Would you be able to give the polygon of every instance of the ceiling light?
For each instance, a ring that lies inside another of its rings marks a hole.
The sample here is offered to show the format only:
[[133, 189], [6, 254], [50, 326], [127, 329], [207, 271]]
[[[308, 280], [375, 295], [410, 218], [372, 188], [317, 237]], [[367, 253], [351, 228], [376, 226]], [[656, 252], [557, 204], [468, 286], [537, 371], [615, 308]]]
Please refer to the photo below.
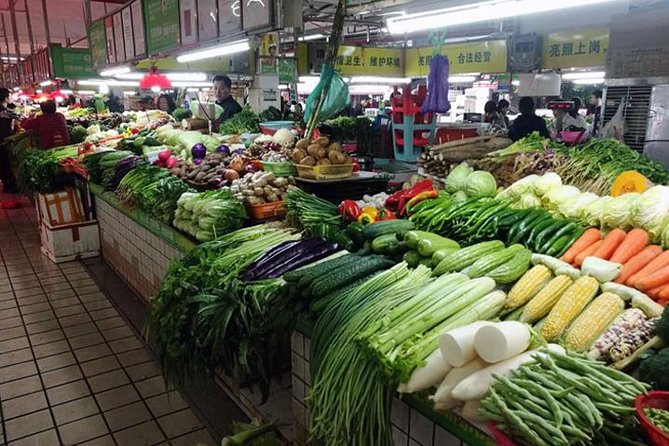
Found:
[[124, 67], [118, 67], [100, 71], [100, 76], [106, 77], [110, 76], [114, 76], [119, 74], [130, 73], [131, 71], [130, 67], [126, 66], [122, 66]]
[[185, 81], [175, 81], [171, 83], [175, 87], [185, 88], [190, 87], [209, 87], [209, 88], [213, 85], [209, 82]]
[[132, 96], [136, 94], [135, 91], [130, 91], [124, 90], [123, 92], [124, 96]]
[[578, 79], [574, 79], [570, 81], [575, 84], [586, 85], [590, 85], [601, 84], [605, 82], [605, 80], [602, 76], [601, 78], [594, 78]]
[[199, 92], [199, 89], [197, 88], [191, 87], [186, 89], [187, 92], [195, 92], [195, 93]]
[[349, 94], [383, 94], [391, 90], [391, 85], [371, 85], [373, 84], [366, 85], [351, 85], [349, 88]]
[[350, 82], [353, 83], [362, 83], [371, 84], [375, 83], [382, 84], [407, 84], [411, 82], [411, 78], [380, 77], [376, 76], [352, 76]]
[[298, 38], [299, 41], [305, 41], [316, 40], [321, 39], [327, 37], [323, 34], [317, 33], [319, 34], [314, 34], [308, 35], [301, 37]]
[[593, 71], [589, 72], [574, 72], [566, 73], [562, 74], [562, 80], [586, 79], [595, 79], [604, 78], [606, 73], [602, 71]]
[[39, 85], [43, 87], [44, 87], [48, 86], [52, 84], [52, 81], [51, 80], [48, 80], [41, 82]]
[[172, 73], [166, 73], [165, 76], [172, 81], [204, 81], [208, 79], [206, 73], [198, 72], [188, 72], [182, 73], [174, 72]]
[[494, 0], [467, 5], [424, 12], [389, 18], [386, 23], [391, 34], [399, 34], [460, 25], [476, 23], [513, 17], [560, 10], [609, 2], [614, 0], [572, 0], [550, 1], [524, 0]]
[[60, 90], [61, 93], [65, 95], [70, 95], [74, 92], [71, 90], [67, 89], [64, 89]]
[[120, 73], [113, 76], [118, 79], [131, 80], [138, 80], [142, 78], [146, 73], [147, 72], [128, 72], [124, 73]]
[[245, 51], [248, 51], [250, 48], [248, 39], [245, 39], [227, 44], [196, 51], [177, 56], [177, 62], [184, 63], [210, 58], [228, 55]]
[[104, 84], [100, 84], [99, 87], [99, 92], [104, 95], [108, 94], [110, 90], [108, 85]]
[[514, 80], [510, 83], [514, 86], [518, 86], [520, 85], [520, 81], [518, 80]]
[[78, 90], [75, 92], [81, 95], [91, 95], [95, 94], [95, 91], [93, 90]]
[[477, 78], [476, 76], [472, 75], [470, 76], [450, 76], [449, 79], [449, 83], [468, 83], [475, 82]]

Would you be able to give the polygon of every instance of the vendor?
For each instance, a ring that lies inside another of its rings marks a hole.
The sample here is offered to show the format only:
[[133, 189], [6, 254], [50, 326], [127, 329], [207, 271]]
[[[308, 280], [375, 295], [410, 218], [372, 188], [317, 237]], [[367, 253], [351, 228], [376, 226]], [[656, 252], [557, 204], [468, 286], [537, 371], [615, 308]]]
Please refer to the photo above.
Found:
[[582, 103], [580, 99], [576, 97], [571, 100], [574, 105], [572, 109], [562, 118], [562, 131], [579, 131], [587, 129], [587, 123], [584, 117], [578, 112], [581, 107]]
[[509, 106], [510, 108], [510, 102], [505, 99], [501, 99], [497, 104], [497, 111], [501, 116], [504, 121], [505, 125], [505, 127], [509, 128], [510, 122], [508, 116]]
[[231, 96], [231, 91], [232, 81], [228, 76], [222, 75], [216, 75], [213, 79], [213, 93], [215, 97], [217, 105], [224, 109], [223, 111], [219, 116], [217, 120], [220, 123], [224, 122], [236, 114], [242, 111], [242, 108], [238, 102]]
[[30, 119], [26, 119], [21, 122], [21, 125], [24, 129], [33, 131], [38, 135], [40, 142], [41, 149], [48, 149], [53, 147], [67, 145], [70, 141], [68, 130], [65, 117], [61, 113], [57, 113], [56, 103], [51, 100], [40, 103], [41, 115]]
[[544, 138], [550, 138], [544, 119], [535, 114], [535, 105], [534, 100], [530, 97], [521, 97], [518, 107], [521, 114], [514, 120], [509, 129], [509, 138], [514, 141], [516, 141], [529, 135], [536, 130]]
[[158, 109], [171, 115], [174, 111], [176, 109], [176, 105], [174, 100], [171, 95], [167, 94], [161, 94], [158, 99]]

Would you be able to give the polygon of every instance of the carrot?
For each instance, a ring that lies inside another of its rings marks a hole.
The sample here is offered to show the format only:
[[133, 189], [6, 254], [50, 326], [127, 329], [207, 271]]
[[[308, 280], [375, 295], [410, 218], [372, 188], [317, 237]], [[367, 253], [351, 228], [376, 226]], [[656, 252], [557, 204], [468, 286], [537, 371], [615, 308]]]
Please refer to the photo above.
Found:
[[669, 300], [669, 287], [667, 287], [665, 286], [658, 294], [658, 296], [661, 301], [664, 300], [666, 301]]
[[609, 260], [611, 262], [624, 264], [626, 262], [635, 255], [639, 253], [648, 245], [650, 237], [648, 233], [644, 230], [639, 228], [635, 228], [628, 232], [625, 238], [615, 251]]
[[669, 288], [668, 284], [663, 284], [665, 285], [660, 285], [651, 289], [647, 290], [645, 293], [654, 300], [656, 301], [660, 300], [660, 294], [664, 288]]
[[603, 240], [599, 240], [590, 246], [585, 249], [575, 257], [574, 261], [574, 265], [580, 267], [586, 257], [591, 256], [604, 242]]
[[577, 255], [590, 246], [601, 239], [601, 233], [598, 229], [594, 228], [589, 228], [580, 236], [565, 253], [560, 259], [568, 263], [573, 263]]
[[642, 277], [635, 282], [635, 287], [640, 290], [643, 291], [649, 290], [658, 286], [666, 284], [669, 284], [669, 266], [665, 266], [648, 275]]
[[647, 265], [627, 279], [625, 283], [626, 285], [633, 286], [636, 281], [642, 277], [650, 274], [665, 266], [669, 265], [669, 250], [663, 252], [653, 259]]
[[626, 236], [625, 232], [619, 229], [613, 229], [607, 234], [602, 243], [599, 247], [593, 254], [594, 257], [597, 257], [605, 260], [609, 260], [612, 255], [617, 248], [622, 243]]
[[663, 252], [662, 248], [656, 245], [650, 245], [624, 263], [620, 275], [613, 281], [616, 283], [623, 284], [636, 273], [640, 271]]

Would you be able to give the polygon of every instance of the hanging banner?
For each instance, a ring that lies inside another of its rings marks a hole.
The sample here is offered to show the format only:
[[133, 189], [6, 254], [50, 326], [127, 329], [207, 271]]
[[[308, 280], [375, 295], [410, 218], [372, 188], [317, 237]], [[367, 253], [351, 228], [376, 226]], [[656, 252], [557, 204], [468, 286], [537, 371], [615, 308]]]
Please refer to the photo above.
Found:
[[143, 8], [145, 23], [146, 44], [148, 54], [151, 55], [177, 47], [180, 43], [179, 9], [177, 0], [143, 0]]
[[117, 62], [122, 62], [126, 60], [125, 56], [124, 41], [124, 33], [121, 13], [113, 14], [114, 27], [115, 49], [117, 58]]
[[606, 59], [605, 53], [609, 45], [609, 28], [590, 28], [586, 29], [545, 34], [543, 40], [543, 60], [542, 67], [547, 69], [570, 68], [600, 66], [604, 66]]
[[146, 48], [143, 17], [141, 0], [135, 0], [135, 2], [131, 4], [131, 11], [132, 15], [134, 43], [135, 43], [134, 50], [136, 57], [142, 56], [146, 54]]
[[115, 51], [115, 44], [113, 28], [113, 16], [108, 16], [104, 18], [104, 22], [106, 41], [107, 63], [116, 63], [117, 59]]
[[296, 62], [294, 58], [280, 58], [278, 61], [278, 66], [279, 82], [283, 84], [291, 83], [296, 81], [296, 75], [295, 77], [296, 69]]
[[335, 63], [335, 67], [342, 75], [349, 76], [354, 75], [387, 76], [402, 77], [404, 72], [404, 55], [402, 49], [384, 48], [374, 48], [350, 46], [340, 46], [338, 54]]
[[214, 39], [218, 36], [217, 0], [198, 0], [198, 11], [197, 16], [198, 20], [198, 40], [201, 42], [205, 42]]
[[195, 0], [180, 0], [179, 6], [180, 10], [181, 45], [189, 45], [194, 44], [198, 41], [197, 30], [197, 22], [198, 20]]
[[224, 37], [230, 34], [238, 33], [241, 29], [241, 5], [240, 0], [218, 0], [219, 37]]
[[[505, 40], [491, 40], [488, 41], [443, 45], [440, 53], [449, 58], [450, 74], [463, 73], [501, 73], [507, 71], [507, 46]], [[405, 51], [405, 76], [409, 77], [416, 76], [427, 76], [429, 72], [429, 65], [432, 58], [432, 48], [410, 48]]]
[[106, 65], [107, 61], [106, 53], [107, 54], [105, 30], [102, 19], [92, 23], [88, 30], [88, 38], [92, 59], [93, 68], [100, 68]]
[[133, 37], [133, 33], [132, 12], [130, 7], [126, 7], [121, 11], [123, 31], [123, 36], [125, 52], [125, 60], [130, 60], [134, 59], [135, 55], [135, 50]]
[[52, 64], [53, 64], [53, 77], [72, 79], [89, 78], [95, 75], [91, 61], [91, 51], [87, 48], [65, 48], [58, 44], [52, 44], [50, 48]]
[[262, 35], [259, 47], [260, 65], [262, 74], [277, 74], [278, 58], [278, 54], [277, 54], [279, 43], [279, 36], [278, 32], [273, 32]]

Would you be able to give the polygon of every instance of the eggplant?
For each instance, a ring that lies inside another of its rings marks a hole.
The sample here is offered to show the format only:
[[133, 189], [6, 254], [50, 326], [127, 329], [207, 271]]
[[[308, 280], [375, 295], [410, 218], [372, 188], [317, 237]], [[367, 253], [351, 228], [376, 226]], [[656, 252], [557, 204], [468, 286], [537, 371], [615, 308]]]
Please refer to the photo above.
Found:
[[253, 263], [248, 266], [243, 275], [245, 280], [253, 280], [256, 270], [261, 267], [266, 263], [285, 252], [294, 246], [303, 242], [300, 240], [292, 241], [284, 242], [269, 250], [261, 254]]
[[302, 266], [319, 260], [332, 254], [340, 249], [338, 244], [325, 241], [325, 242], [312, 249], [312, 250], [306, 253], [300, 253], [279, 265], [264, 275], [261, 279], [276, 278], [286, 273]]
[[268, 272], [273, 270], [276, 267], [295, 257], [310, 251], [323, 243], [325, 239], [319, 238], [309, 238], [309, 239], [298, 242], [277, 254], [269, 257], [259, 264], [247, 275], [248, 279], [246, 280], [255, 280], [260, 277], [264, 277]]

